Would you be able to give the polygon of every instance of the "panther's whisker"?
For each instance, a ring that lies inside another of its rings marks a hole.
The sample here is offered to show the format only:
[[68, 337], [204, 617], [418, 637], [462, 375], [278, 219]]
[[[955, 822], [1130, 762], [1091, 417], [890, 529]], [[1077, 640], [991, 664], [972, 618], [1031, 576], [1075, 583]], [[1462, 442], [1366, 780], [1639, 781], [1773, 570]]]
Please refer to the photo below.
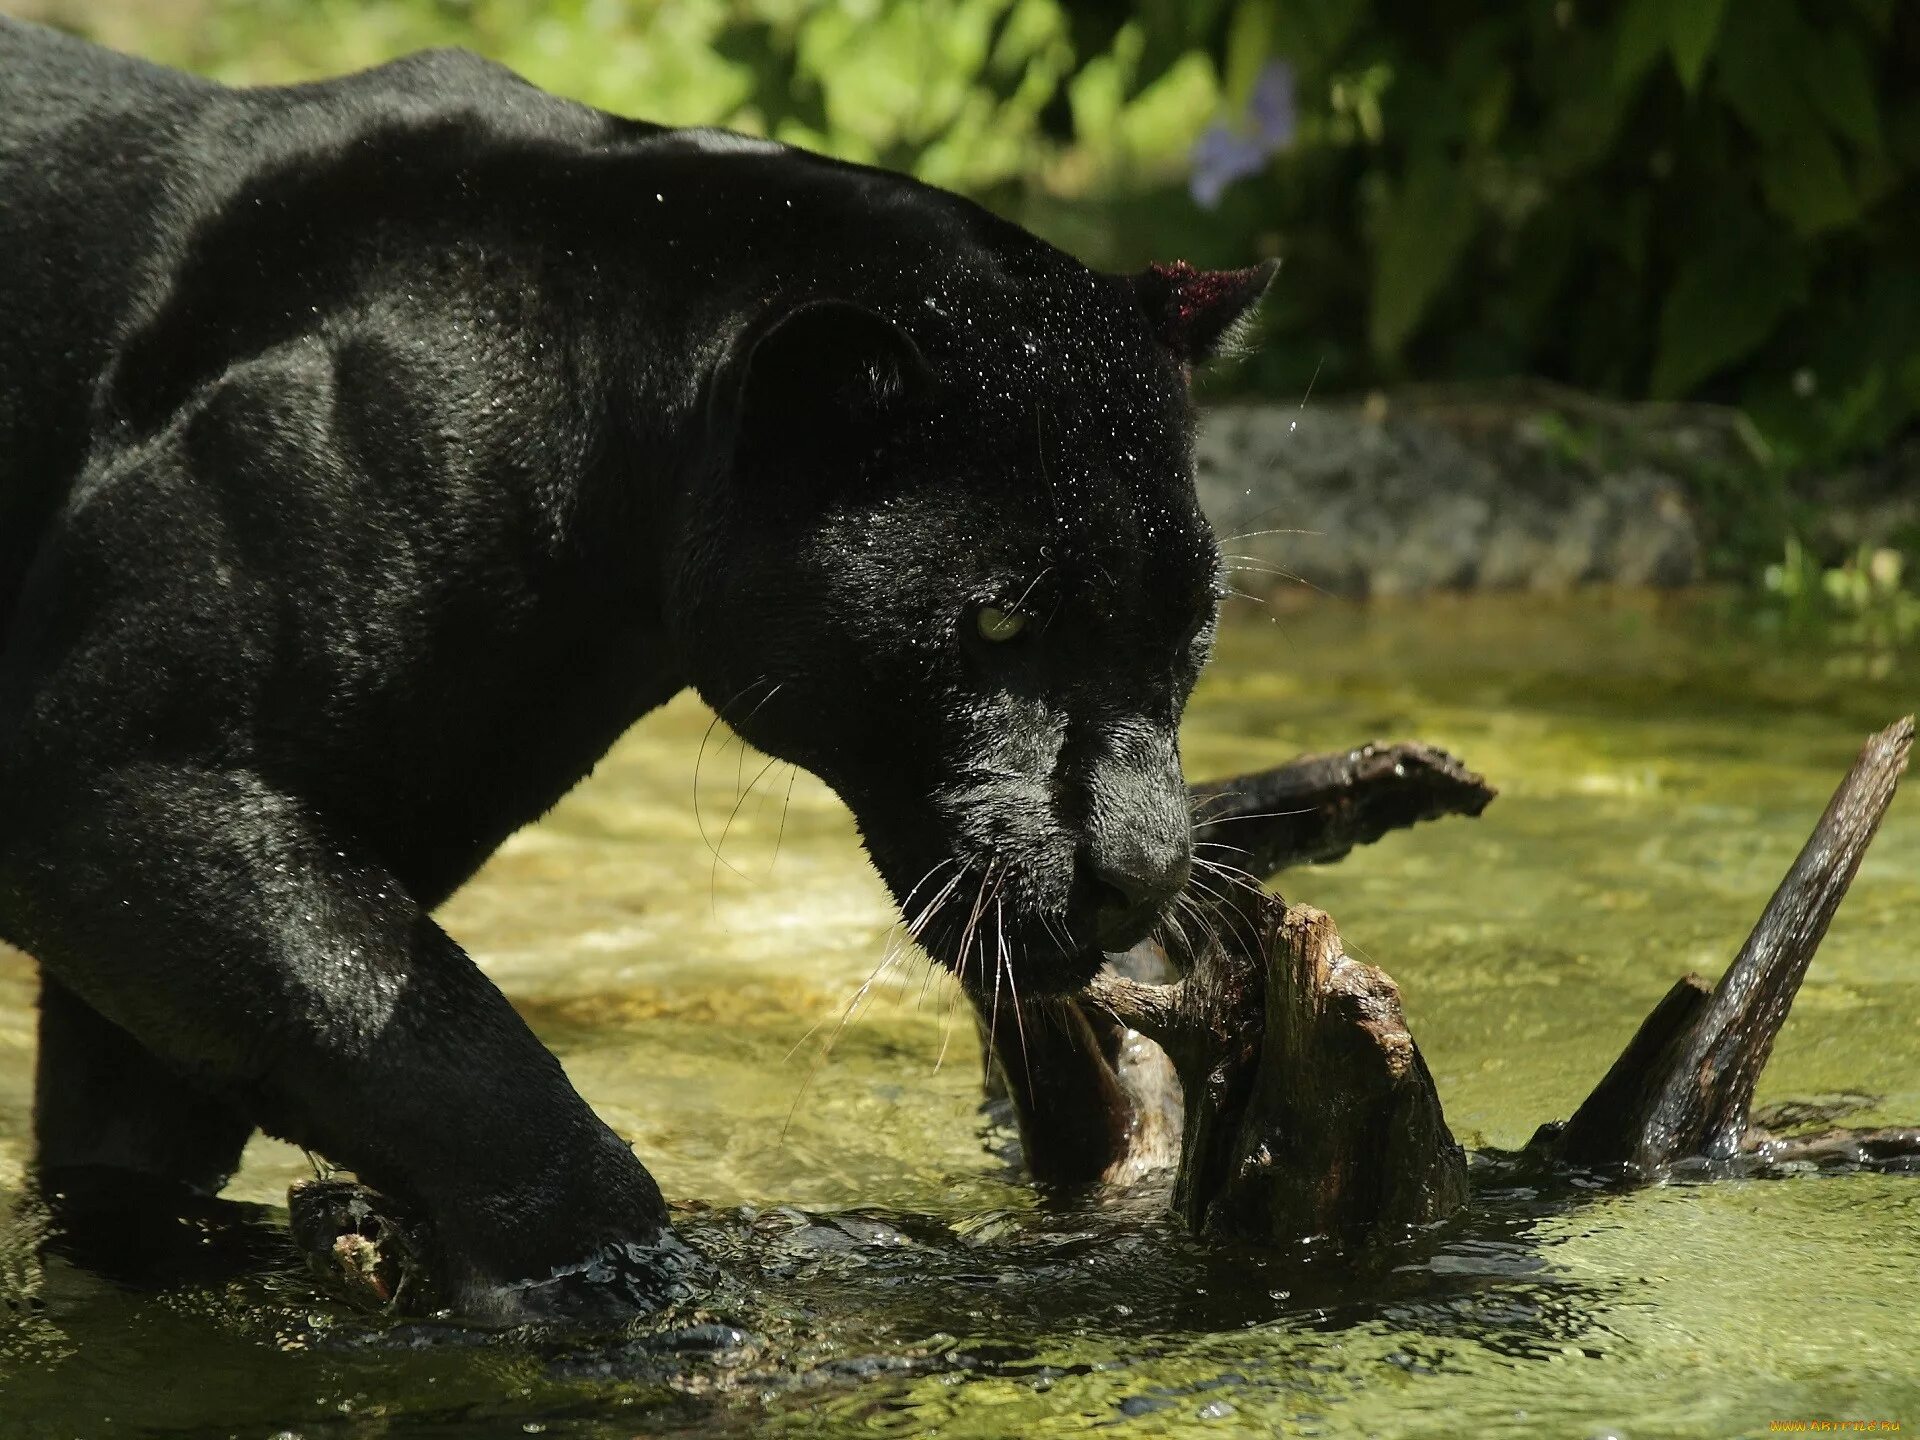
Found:
[[1188, 889], [1204, 896], [1218, 906], [1225, 906], [1228, 898], [1196, 875], [1187, 880]]
[[[918, 949], [918, 941], [957, 884], [960, 876], [955, 874], [915, 917], [897, 924], [890, 942], [891, 947], [903, 955], [912, 953]], [[949, 860], [940, 862], [909, 893], [908, 900], [910, 904], [913, 895], [943, 864], [954, 863]], [[921, 998], [924, 999], [926, 986], [931, 977], [934, 962], [928, 957], [928, 966], [921, 988]], [[918, 951], [924, 956], [924, 950]]]
[[[913, 898], [926, 883], [943, 867], [954, 862], [948, 857], [937, 862], [929, 868], [910, 890], [902, 908], [911, 903]], [[870, 984], [892, 957], [894, 952], [892, 937], [899, 925], [897, 921], [888, 931], [888, 939], [874, 973], [866, 983]], [[799, 1050], [827, 1021], [823, 1016], [798, 1039], [783, 1058], [789, 1063]], [[927, 917], [951, 889], [958, 878], [957, 874], [921, 914], [919, 923], [923, 923]], [[863, 985], [855, 994], [854, 1000], [850, 1000], [847, 1009], [850, 1014], [853, 1005], [867, 986]]]
[[1041, 570], [1029, 583], [1018, 599], [1013, 604], [1012, 609], [1016, 611], [1023, 609], [1025, 603], [1037, 586], [1042, 583], [1055, 567], [1049, 564]]
[[1207, 874], [1215, 876], [1229, 884], [1252, 895], [1263, 895], [1266, 889], [1264, 878], [1238, 866], [1196, 855], [1192, 858], [1196, 867]]
[[1021, 1049], [1024, 1076], [1031, 1078], [1031, 1064], [1024, 1028], [1024, 1018], [1011, 956], [1006, 938], [1002, 902], [996, 897], [996, 926], [998, 933], [998, 966], [1005, 972]]
[[1207, 825], [1214, 826], [1260, 819], [1282, 818], [1315, 813], [1316, 807], [1309, 806], [1296, 809], [1233, 815], [1207, 821]]
[[1053, 918], [1049, 912], [1038, 912], [1038, 920], [1047, 937], [1063, 952], [1070, 951], [1069, 937], [1063, 932], [1058, 932], [1054, 929]]
[[[1183, 893], [1176, 902], [1193, 921], [1209, 946], [1218, 946], [1221, 941], [1221, 936], [1207, 909]], [[1185, 934], [1182, 926], [1183, 944], [1190, 959], [1196, 959], [1201, 952]]]
[[1213, 810], [1238, 798], [1241, 792], [1225, 790], [1205, 795], [1191, 804], [1190, 811], [1197, 824], [1203, 822], [1205, 817]]
[[[725, 844], [741, 810], [754, 789], [777, 762], [775, 758], [769, 757], [745, 790], [739, 794], [724, 826], [714, 851], [713, 863], [710, 869], [710, 907], [717, 914], [716, 886], [718, 869], [721, 863]], [[742, 873], [729, 864], [737, 875]]]
[[1199, 888], [1202, 894], [1209, 896], [1211, 903], [1197, 907], [1205, 912], [1213, 936], [1218, 941], [1224, 938], [1220, 927], [1224, 924], [1232, 929], [1237, 939], [1255, 953], [1260, 949], [1258, 937], [1249, 927], [1239, 908], [1223, 897], [1203, 886]]
[[1232, 575], [1254, 574], [1283, 579], [1300, 585], [1332, 599], [1332, 592], [1296, 573], [1283, 568], [1245, 561], [1229, 566]]
[[717, 858], [719, 853], [708, 833], [700, 807], [701, 791], [701, 778], [705, 755], [714, 728], [721, 723], [725, 711], [758, 686], [769, 682], [771, 677], [764, 674], [745, 686], [714, 712], [704, 732], [697, 753], [692, 785], [692, 802], [698, 831], [703, 841]]
[[[971, 947], [976, 927], [982, 917], [988, 897], [986, 886], [994, 874], [994, 866], [991, 861], [987, 868], [983, 871], [973, 907], [961, 934], [958, 950], [960, 961], [960, 971], [963, 981], [965, 961]], [[982, 979], [984, 979], [984, 950], [982, 960]]]
[[856, 1008], [897, 957], [898, 952], [888, 952], [865, 982], [854, 992], [833, 1031], [821, 1045], [800, 1084], [781, 1127], [780, 1142], [784, 1142], [800, 1103], [807, 1093], [814, 1079], [830, 1055], [839, 1037], [855, 1017]]
[[[957, 874], [950, 878], [942, 889], [919, 915], [907, 925], [905, 933], [910, 941], [917, 943], [932, 919], [935, 912], [946, 900], [958, 883], [961, 876]], [[918, 1003], [923, 1003], [937, 966], [929, 955], [929, 962], [923, 979]]]
[[[1192, 858], [1194, 863], [1209, 872], [1226, 877], [1231, 877], [1256, 889], [1265, 889], [1262, 877], [1244, 868], [1222, 860], [1197, 855]], [[1230, 851], [1236, 847], [1225, 846]]]
[[1294, 528], [1271, 528], [1243, 532], [1221, 537], [1219, 543], [1223, 545], [1237, 543], [1246, 540], [1277, 535], [1288, 535], [1325, 537], [1326, 531]]
[[774, 866], [777, 862], [784, 836], [784, 832], [790, 808], [794, 784], [797, 779], [798, 771], [797, 765], [790, 764], [789, 782], [784, 796], [780, 821], [776, 833], [776, 840], [768, 866], [768, 875], [772, 872]]
[[[744, 772], [745, 759], [749, 747], [740, 726], [752, 720], [784, 687], [784, 681], [774, 684], [773, 689], [760, 699], [740, 722], [729, 721], [729, 727], [740, 744], [736, 770], [736, 793], [739, 794]], [[725, 845], [723, 833], [721, 844]], [[769, 765], [774, 762], [770, 756]]]
[[[997, 862], [991, 862], [984, 873], [974, 915], [970, 918], [967, 933], [962, 945], [962, 957], [967, 954], [975, 937], [975, 923], [984, 916], [984, 906], [989, 898], [997, 899], [1000, 877], [997, 873]], [[997, 966], [994, 977], [993, 998], [989, 1016], [987, 1043], [987, 1060], [989, 1067], [997, 1055], [997, 1026], [1000, 992], [1000, 975]], [[979, 987], [984, 990], [987, 958], [984, 934], [978, 936], [980, 944], [979, 965]], [[985, 890], [988, 878], [995, 879], [994, 894], [990, 897]]]
[[[993, 996], [988, 1025], [988, 1060], [989, 1068], [997, 1056], [998, 1018], [999, 1013], [1002, 969], [996, 962], [994, 973]], [[984, 941], [983, 936], [981, 961], [983, 972], [986, 961]]]
[[[1264, 893], [1264, 886], [1248, 873], [1213, 864], [1195, 856], [1195, 865], [1207, 874], [1212, 875], [1233, 888], [1255, 895]], [[1196, 877], [1189, 882], [1197, 887], [1200, 883]], [[1210, 890], [1206, 890], [1217, 899], [1223, 898]]]
[[1163, 949], [1167, 948], [1165, 932], [1170, 931], [1178, 940], [1182, 953], [1193, 954], [1191, 943], [1181, 919], [1183, 908], [1193, 904], [1184, 893], [1176, 896], [1173, 903], [1162, 917], [1156, 929]]
[[[943, 1065], [952, 1034], [952, 1023], [957, 994], [960, 999], [968, 999], [966, 987], [956, 972], [955, 984], [944, 989], [941, 1016], [941, 1038], [933, 1069], [936, 1074]], [[971, 1010], [971, 999], [967, 1004]]]

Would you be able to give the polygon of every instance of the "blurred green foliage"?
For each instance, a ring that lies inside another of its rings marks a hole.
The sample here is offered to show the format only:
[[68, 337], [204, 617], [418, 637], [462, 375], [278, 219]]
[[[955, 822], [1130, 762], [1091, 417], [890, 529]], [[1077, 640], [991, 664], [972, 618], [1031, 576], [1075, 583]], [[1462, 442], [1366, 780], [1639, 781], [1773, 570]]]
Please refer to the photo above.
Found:
[[999, 199], [1029, 187], [1077, 188], [1056, 171], [1064, 160], [1090, 178], [1138, 165], [1160, 178], [1179, 176], [1188, 146], [1219, 106], [1211, 59], [1195, 52], [1144, 83], [1129, 56], [1131, 31], [1089, 56], [1076, 44], [1070, 16], [1057, 0], [497, 0], [207, 0], [184, 7], [191, 23], [157, 23], [142, 35], [142, 53], [238, 83], [287, 81], [359, 67], [427, 46], [459, 44], [500, 60], [546, 88], [614, 111], [677, 125], [718, 124], [862, 162], [907, 170], [934, 184]]
[[1912, 589], [1905, 574], [1906, 558], [1894, 548], [1863, 547], [1837, 565], [1823, 564], [1790, 532], [1782, 559], [1764, 570], [1762, 599], [1754, 618], [1772, 629], [1811, 634], [1836, 655], [1866, 666], [1865, 674], [1883, 679], [1899, 661], [1901, 649], [1920, 641], [1920, 593]]
[[1537, 0], [1492, 7], [1357, 0], [1248, 0], [1235, 6], [1236, 38], [1293, 66], [1302, 107], [1297, 142], [1230, 197], [1222, 215], [1243, 231], [1266, 225], [1311, 257], [1282, 295], [1288, 333], [1318, 333], [1344, 345], [1338, 375], [1483, 377], [1536, 373], [1602, 392], [1666, 399], [1704, 397], [1741, 403], [1788, 465], [1882, 445], [1920, 411], [1920, 6], [1889, 0], [1634, 0], [1606, 5]]
[[[151, 9], [138, 49], [234, 81], [289, 80], [361, 66], [425, 45], [463, 44], [506, 62], [549, 89], [667, 123], [719, 123], [900, 170], [979, 196], [1095, 262], [1124, 267], [1178, 254], [1207, 265], [1284, 255], [1262, 351], [1238, 373], [1238, 386], [1297, 397], [1317, 370], [1323, 392], [1407, 378], [1474, 380], [1533, 374], [1624, 397], [1713, 399], [1741, 404], [1784, 466], [1826, 462], [1883, 445], [1920, 416], [1920, 5], [1909, 0], [1326, 0], [1145, 0], [1123, 7], [1083, 0], [174, 0]], [[1201, 174], [1223, 148], [1243, 160], [1237, 171]]]

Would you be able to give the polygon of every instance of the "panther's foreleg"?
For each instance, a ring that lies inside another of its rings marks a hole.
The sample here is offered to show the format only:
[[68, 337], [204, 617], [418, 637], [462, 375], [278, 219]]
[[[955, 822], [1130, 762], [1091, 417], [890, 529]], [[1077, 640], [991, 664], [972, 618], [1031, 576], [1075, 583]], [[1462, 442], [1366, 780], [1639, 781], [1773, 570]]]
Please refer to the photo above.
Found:
[[[329, 1156], [429, 1218], [432, 1277], [439, 1301], [470, 1315], [610, 1314], [659, 1304], [673, 1292], [684, 1255], [672, 1241], [658, 1188], [630, 1151], [593, 1113], [507, 1001], [389, 873], [351, 849], [257, 775], [143, 764], [43, 788], [15, 812], [0, 869], [10, 881], [31, 877], [31, 898], [14, 927], [55, 982], [168, 1066], [233, 1096], [262, 1127]], [[59, 1121], [70, 1097], [42, 1093], [43, 1146], [72, 1143]]]

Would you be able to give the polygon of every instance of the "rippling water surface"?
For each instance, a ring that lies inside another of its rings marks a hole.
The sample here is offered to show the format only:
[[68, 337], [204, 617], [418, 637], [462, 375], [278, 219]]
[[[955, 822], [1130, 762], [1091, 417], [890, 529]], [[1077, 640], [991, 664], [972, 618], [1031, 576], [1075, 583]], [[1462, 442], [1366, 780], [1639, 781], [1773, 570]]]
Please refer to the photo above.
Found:
[[[150, 1293], [34, 1257], [32, 1211], [20, 1209], [0, 1244], [0, 1435], [916, 1435], [1199, 1434], [1696, 1436], [1769, 1433], [1769, 1423], [1847, 1418], [1920, 1424], [1920, 1176], [1831, 1176], [1662, 1188], [1569, 1202], [1492, 1195], [1464, 1223], [1369, 1268], [1196, 1246], [1161, 1220], [1155, 1195], [1038, 1195], [1009, 1172], [978, 1116], [978, 1045], [948, 985], [917, 962], [894, 966], [848, 1008], [886, 950], [891, 914], [842, 811], [818, 785], [728, 744], [685, 699], [629, 734], [586, 787], [504, 851], [442, 917], [559, 1053], [579, 1086], [684, 1205], [682, 1229], [734, 1277], [706, 1313], [614, 1345], [373, 1323], [320, 1298], [293, 1267], [270, 1264]], [[1483, 820], [1434, 825], [1283, 881], [1286, 893], [1334, 912], [1351, 947], [1395, 974], [1457, 1134], [1470, 1144], [1515, 1145], [1578, 1102], [1655, 999], [1687, 968], [1719, 973], [1867, 734], [1920, 703], [1918, 667], [1766, 644], [1698, 602], [1504, 600], [1361, 609], [1329, 603], [1236, 616], [1190, 714], [1188, 773], [1213, 776], [1374, 737], [1420, 737], [1454, 748], [1504, 790]], [[1920, 792], [1897, 801], [1784, 1030], [1758, 1097], [1845, 1103], [1859, 1123], [1920, 1120]], [[32, 965], [0, 951], [0, 1204], [18, 1205], [32, 1061]], [[258, 1140], [230, 1193], [271, 1206], [310, 1167], [299, 1151]]]

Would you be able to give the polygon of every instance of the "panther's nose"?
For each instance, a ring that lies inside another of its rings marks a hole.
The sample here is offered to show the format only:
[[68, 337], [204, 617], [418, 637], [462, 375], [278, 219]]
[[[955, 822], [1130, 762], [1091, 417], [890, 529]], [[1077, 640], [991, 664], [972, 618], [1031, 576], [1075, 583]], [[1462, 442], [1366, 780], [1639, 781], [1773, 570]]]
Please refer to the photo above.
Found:
[[1190, 854], [1183, 851], [1160, 858], [1137, 853], [1125, 862], [1090, 860], [1088, 870], [1095, 901], [1094, 924], [1099, 948], [1111, 952], [1125, 951], [1146, 937], [1166, 906], [1185, 888], [1190, 872]]

